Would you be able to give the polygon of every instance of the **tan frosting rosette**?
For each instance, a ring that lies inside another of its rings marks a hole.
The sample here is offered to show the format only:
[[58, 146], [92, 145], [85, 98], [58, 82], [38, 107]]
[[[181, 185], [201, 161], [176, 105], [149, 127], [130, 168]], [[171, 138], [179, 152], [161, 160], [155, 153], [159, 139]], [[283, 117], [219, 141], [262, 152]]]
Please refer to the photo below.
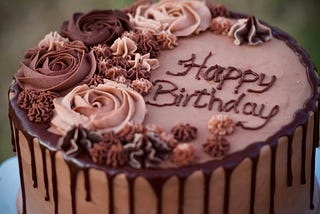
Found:
[[203, 1], [177, 0], [163, 0], [155, 4], [154, 4], [144, 12], [145, 17], [149, 18], [161, 23], [169, 32], [181, 37], [190, 35], [194, 33], [198, 33], [205, 30], [210, 26], [211, 20], [211, 15], [210, 11]]
[[129, 122], [143, 123], [146, 112], [146, 106], [143, 98], [139, 93], [124, 85], [112, 81], [106, 80], [104, 84], [101, 84], [96, 87], [90, 87], [87, 85], [78, 86], [65, 96], [54, 99], [53, 103], [55, 108], [53, 117], [49, 131], [59, 135], [65, 135], [67, 131], [80, 124], [85, 128], [89, 130], [94, 130], [98, 132], [103, 132], [112, 131], [116, 132]]

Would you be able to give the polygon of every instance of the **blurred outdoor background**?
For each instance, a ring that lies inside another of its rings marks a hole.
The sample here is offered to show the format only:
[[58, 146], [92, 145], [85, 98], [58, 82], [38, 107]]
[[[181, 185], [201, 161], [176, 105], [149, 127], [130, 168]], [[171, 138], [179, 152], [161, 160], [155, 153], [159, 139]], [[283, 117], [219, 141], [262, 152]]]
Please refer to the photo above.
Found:
[[[0, 76], [0, 163], [14, 154], [12, 150], [10, 138], [11, 138], [8, 116], [8, 103], [7, 93], [12, 77], [17, 69], [26, 49], [36, 46], [38, 42], [50, 31], [58, 31], [62, 22], [70, 18], [74, 12], [87, 12], [92, 9], [123, 8], [135, 0], [118, 0], [114, 1], [106, 0], [23, 0], [0, 0], [0, 62], [1, 60]], [[267, 22], [282, 29], [290, 34], [307, 50], [317, 67], [320, 69], [320, 0], [216, 0], [213, 2], [225, 4], [230, 10], [238, 11], [249, 14], [253, 14]]]

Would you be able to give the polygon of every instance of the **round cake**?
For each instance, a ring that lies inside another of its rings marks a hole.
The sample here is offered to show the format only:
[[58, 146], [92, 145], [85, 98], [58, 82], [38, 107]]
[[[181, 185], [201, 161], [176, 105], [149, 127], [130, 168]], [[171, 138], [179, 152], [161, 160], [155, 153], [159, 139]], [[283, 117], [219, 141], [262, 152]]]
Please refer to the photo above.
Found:
[[229, 11], [224, 5], [194, 0], [162, 0], [156, 3], [146, 0], [140, 0], [124, 10], [95, 10], [84, 13], [76, 13], [62, 24], [58, 32], [51, 32], [40, 41], [37, 47], [27, 50], [9, 90], [9, 113], [12, 135], [12, 143], [18, 157], [21, 185], [17, 200], [18, 213], [54, 213], [165, 214], [274, 213], [311, 214], [319, 212], [318, 186], [315, 179], [315, 152], [319, 139], [319, 82], [316, 69], [305, 52], [292, 37], [282, 31], [267, 24], [255, 17]]

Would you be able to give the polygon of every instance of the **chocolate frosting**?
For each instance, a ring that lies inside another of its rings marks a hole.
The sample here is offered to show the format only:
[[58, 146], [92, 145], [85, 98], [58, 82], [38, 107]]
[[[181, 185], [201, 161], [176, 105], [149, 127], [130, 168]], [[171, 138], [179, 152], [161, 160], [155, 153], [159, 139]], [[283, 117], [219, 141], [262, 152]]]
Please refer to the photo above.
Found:
[[75, 13], [69, 21], [65, 21], [62, 25], [60, 29], [61, 35], [67, 37], [72, 40], [79, 40], [84, 42], [88, 46], [93, 46], [106, 43], [106, 44], [111, 45], [117, 38], [121, 36], [124, 31], [130, 31], [131, 27], [128, 16], [123, 12], [119, 10], [94, 10], [88, 13]]
[[124, 146], [125, 151], [128, 155], [128, 164], [134, 168], [155, 168], [159, 167], [160, 163], [164, 160], [168, 158], [172, 150], [169, 143], [170, 139], [167, 137], [165, 132], [161, 129], [155, 126], [147, 126], [140, 132], [135, 133], [132, 141], [126, 143]]
[[28, 118], [31, 122], [40, 123], [49, 122], [51, 119], [53, 115], [53, 99], [59, 96], [57, 93], [55, 93], [48, 91], [37, 91], [33, 89], [28, 89], [20, 92], [17, 103], [19, 107], [27, 111]]
[[49, 90], [51, 91], [64, 93], [79, 84], [88, 83], [90, 79], [93, 75], [96, 69], [96, 60], [92, 51], [88, 53], [86, 48], [82, 42], [77, 41], [65, 43], [63, 47], [60, 49], [48, 51], [45, 49], [35, 49], [27, 53], [25, 58], [21, 64], [21, 66], [15, 76], [20, 86], [24, 89]]
[[240, 45], [244, 43], [248, 43], [250, 45], [258, 45], [264, 42], [269, 41], [272, 37], [272, 33], [270, 28], [260, 23], [258, 19], [255, 18], [255, 16], [250, 16], [246, 19], [239, 19], [231, 28], [228, 35], [230, 36], [234, 36], [235, 37], [234, 44], [236, 45]]
[[[275, 153], [277, 150], [278, 139], [282, 136], [292, 136], [296, 128], [301, 125], [305, 125], [308, 117], [308, 112], [312, 111], [315, 112], [315, 121], [319, 121], [319, 114], [316, 108], [316, 103], [319, 97], [318, 89], [319, 83], [318, 79], [315, 73], [315, 68], [305, 51], [297, 45], [296, 41], [285, 33], [275, 28], [271, 28], [275, 37], [285, 42], [296, 53], [306, 69], [306, 73], [310, 82], [312, 89], [312, 95], [306, 99], [305, 105], [301, 109], [297, 110], [292, 122], [282, 127], [282, 129], [275, 133], [266, 140], [260, 142], [256, 142], [241, 151], [227, 155], [225, 158], [195, 165], [188, 166], [177, 169], [163, 169], [158, 171], [162, 173], [157, 173], [153, 170], [147, 169], [134, 169], [127, 167], [114, 169], [104, 168], [100, 168], [84, 159], [78, 159], [76, 169], [86, 171], [88, 166], [105, 171], [110, 178], [114, 178], [115, 175], [121, 173], [128, 175], [129, 188], [129, 192], [133, 193], [133, 183], [136, 177], [143, 176], [150, 181], [150, 183], [159, 199], [157, 212], [162, 213], [161, 209], [162, 205], [161, 194], [161, 190], [165, 180], [171, 176], [177, 176], [182, 188], [184, 185], [187, 177], [198, 170], [202, 170], [205, 176], [204, 213], [209, 213], [209, 182], [211, 178], [211, 172], [218, 167], [223, 167], [226, 173], [225, 184], [224, 204], [223, 209], [224, 213], [228, 213], [230, 189], [230, 178], [235, 167], [243, 160], [249, 157], [253, 162], [252, 184], [251, 191], [252, 193], [250, 207], [250, 213], [254, 213], [254, 203], [256, 184], [255, 177], [259, 155], [261, 148], [266, 145], [270, 146], [272, 155], [271, 166], [271, 175], [270, 179], [271, 183], [270, 192], [270, 212], [274, 212], [275, 174]], [[55, 213], [58, 213], [58, 197], [56, 176], [55, 155], [57, 136], [47, 132], [44, 125], [32, 124], [28, 121], [24, 112], [16, 105], [17, 95], [9, 101], [10, 109], [10, 117], [15, 123], [16, 142], [19, 142], [19, 138], [18, 131], [20, 130], [27, 136], [29, 140], [35, 137], [39, 138], [42, 144], [47, 146], [46, 148], [50, 149], [50, 157], [53, 164], [52, 169], [52, 191]], [[312, 157], [313, 164], [311, 169], [310, 184], [310, 209], [314, 208], [313, 202], [315, 149], [317, 146], [319, 136], [318, 132], [314, 132], [314, 139]], [[24, 186], [24, 182], [22, 178], [21, 183], [23, 205], [23, 209], [26, 213], [26, 203]], [[182, 207], [185, 202], [183, 187], [179, 193], [179, 206]], [[21, 89], [16, 83], [11, 86], [10, 91], [18, 94]], [[113, 214], [114, 208], [113, 197], [109, 197], [109, 212]], [[17, 143], [17, 153], [20, 166], [21, 164], [21, 153], [19, 143]], [[130, 210], [133, 214], [133, 194], [130, 194], [129, 200], [130, 202]], [[246, 16], [236, 13], [231, 13], [232, 18], [243, 18]], [[319, 123], [314, 123], [314, 130], [319, 130]], [[20, 174], [23, 175], [23, 168], [20, 168]], [[288, 163], [288, 168], [290, 172], [290, 163]], [[31, 50], [28, 55], [33, 55]], [[112, 185], [113, 179], [111, 179], [110, 185]], [[76, 187], [71, 187], [72, 191]], [[307, 131], [304, 127], [303, 132]], [[302, 173], [306, 173], [302, 169]], [[111, 189], [109, 193], [113, 193]]]

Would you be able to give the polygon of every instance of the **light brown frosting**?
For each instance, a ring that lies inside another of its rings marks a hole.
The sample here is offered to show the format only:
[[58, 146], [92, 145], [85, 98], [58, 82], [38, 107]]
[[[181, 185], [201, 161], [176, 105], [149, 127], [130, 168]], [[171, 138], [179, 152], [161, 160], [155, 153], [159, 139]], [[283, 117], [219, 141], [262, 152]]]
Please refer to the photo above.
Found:
[[159, 67], [160, 66], [159, 61], [158, 59], [154, 58], [150, 58], [150, 53], [143, 55], [136, 53], [134, 59], [128, 61], [130, 65], [134, 68], [135, 68], [140, 65], [145, 68], [148, 70], [146, 71], [150, 71]]
[[159, 22], [170, 32], [178, 36], [184, 37], [190, 35], [194, 33], [198, 34], [200, 31], [204, 31], [210, 26], [211, 18], [211, 14], [208, 8], [204, 2], [197, 1], [181, 0], [163, 0], [149, 7], [145, 13], [145, 17], [155, 20]]
[[143, 32], [151, 32], [155, 33], [160, 32], [163, 28], [162, 24], [158, 21], [156, 20], [150, 19], [144, 16], [143, 13], [146, 9], [149, 6], [144, 5], [140, 5], [136, 10], [136, 14], [133, 16], [132, 14], [128, 13], [129, 19], [131, 23], [135, 28], [140, 30]]
[[129, 57], [127, 58], [131, 58], [132, 54], [133, 56], [136, 50], [137, 50], [137, 46], [134, 41], [129, 38], [125, 36], [124, 37], [116, 39], [112, 46], [111, 47], [112, 54], [116, 56], [121, 56], [124, 58]]
[[55, 114], [51, 122], [51, 128], [48, 130], [56, 134], [63, 135], [74, 126], [80, 124], [84, 127], [90, 130], [97, 130], [98, 132], [111, 131], [119, 131], [127, 122], [133, 122], [142, 123], [146, 113], [146, 106], [143, 98], [139, 93], [124, 85], [111, 81], [106, 80], [106, 82], [95, 87], [90, 87], [86, 85], [82, 85], [75, 88], [69, 93], [65, 97], [61, 97], [54, 100]]
[[38, 44], [38, 48], [43, 48], [47, 50], [48, 51], [60, 49], [63, 47], [66, 42], [69, 42], [69, 39], [67, 38], [62, 37], [60, 34], [55, 31], [56, 32], [51, 32], [44, 37]]

